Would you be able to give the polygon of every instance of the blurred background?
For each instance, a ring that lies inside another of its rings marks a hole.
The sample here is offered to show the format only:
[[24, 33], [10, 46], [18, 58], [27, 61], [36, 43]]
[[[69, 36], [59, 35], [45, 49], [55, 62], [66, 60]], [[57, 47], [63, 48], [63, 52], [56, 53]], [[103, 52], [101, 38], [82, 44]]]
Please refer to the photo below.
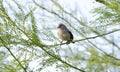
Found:
[[[0, 0], [0, 72], [120, 72], [120, 1], [118, 0], [70, 0], [23, 0], [25, 1], [17, 0]], [[74, 36], [74, 42], [76, 43], [65, 44], [65, 40], [61, 46], [60, 44], [61, 40], [57, 35], [57, 26], [61, 23], [62, 23], [67, 26], [67, 28], [71, 31]]]

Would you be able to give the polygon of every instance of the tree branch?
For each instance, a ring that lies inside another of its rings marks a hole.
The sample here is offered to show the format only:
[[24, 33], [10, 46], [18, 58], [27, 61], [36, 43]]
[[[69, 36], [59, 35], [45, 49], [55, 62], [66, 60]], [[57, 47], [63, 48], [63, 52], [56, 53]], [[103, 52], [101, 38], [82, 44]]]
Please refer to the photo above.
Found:
[[70, 64], [65, 61], [62, 60], [62, 59], [55, 55], [45, 49], [43, 48], [45, 47], [40, 47], [42, 46], [38, 44], [40, 43], [33, 42], [34, 44], [38, 46], [49, 55], [54, 58], [63, 63], [71, 67], [72, 68], [73, 68], [82, 72], [86, 72], [85, 71], [74, 66]]
[[21, 62], [17, 59], [8, 46], [4, 45], [6, 44], [4, 40], [0, 37], [0, 39], [3, 45], [9, 52], [13, 58], [17, 61], [19, 65], [23, 68], [24, 72], [27, 72], [26, 68], [23, 66]]
[[[14, 26], [24, 34], [29, 38], [30, 41], [31, 39], [32, 43], [33, 43], [37, 46], [38, 46], [49, 55], [58, 60], [59, 61], [60, 61], [65, 64], [71, 67], [72, 68], [73, 68], [80, 71], [85, 72], [85, 71], [74, 66], [64, 61], [60, 58], [50, 52], [48, 52], [45, 48], [44, 50], [44, 45], [42, 43], [38, 43], [38, 40], [37, 42], [34, 40], [29, 37], [31, 36], [28, 36], [26, 32], [19, 28], [12, 20], [8, 15], [5, 10], [4, 11], [4, 12], [6, 16], [7, 19], [9, 19], [7, 20], [11, 22], [13, 26]], [[8, 50], [8, 52], [9, 50], [11, 54], [15, 59], [16, 60], [19, 62], [17, 63], [20, 63], [20, 64], [25, 71], [26, 72], [26, 68], [24, 68], [20, 62], [19, 60], [18, 60], [17, 59], [13, 54], [6, 45], [4, 45]], [[4, 7], [2, 8], [4, 9]]]
[[[61, 19], [63, 20], [70, 25], [71, 23], [69, 21], [62, 17], [60, 15], [53, 11], [51, 11], [44, 7], [40, 5], [36, 2], [33, 0], [34, 3], [40, 8], [48, 12], [57, 16]], [[106, 38], [101, 36], [103, 39], [110, 43], [114, 44], [114, 46], [116, 46], [119, 50], [120, 48], [117, 44], [116, 44], [112, 42]], [[90, 30], [99, 36], [100, 34], [100, 33], [92, 29], [90, 29]], [[88, 27], [86, 24], [83, 24], [79, 23], [83, 26]], [[76, 28], [72, 27], [74, 29], [78, 32], [78, 30]], [[61, 44], [59, 44], [54, 45], [57, 46]], [[67, 43], [64, 43], [61, 45], [65, 44]], [[73, 16], [73, 18], [74, 18], [74, 17]], [[85, 40], [86, 40], [86, 39], [85, 38]], [[81, 41], [81, 40], [80, 39], [80, 41]]]
[[[111, 31], [107, 33], [98, 35], [97, 36], [89, 37], [77, 40], [73, 41], [74, 42], [85, 41], [83, 40], [93, 39], [99, 37], [105, 36], [112, 33], [119, 31], [120, 31], [120, 29], [116, 29], [116, 30]], [[66, 43], [61, 43], [63, 44], [59, 44], [49, 45], [43, 45], [46, 47], [47, 46], [48, 47], [52, 47], [61, 45], [68, 44]]]
[[99, 48], [93, 43], [88, 40], [89, 43], [93, 45], [91, 46], [95, 46], [94, 47], [102, 52], [109, 57], [110, 57], [116, 60], [120, 60], [120, 59], [117, 58], [111, 55], [110, 55], [104, 51], [100, 48]]

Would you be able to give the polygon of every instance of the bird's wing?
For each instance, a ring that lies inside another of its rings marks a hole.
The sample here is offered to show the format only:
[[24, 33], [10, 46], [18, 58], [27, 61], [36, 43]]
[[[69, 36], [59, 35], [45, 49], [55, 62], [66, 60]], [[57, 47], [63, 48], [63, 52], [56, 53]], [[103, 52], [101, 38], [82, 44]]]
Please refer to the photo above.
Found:
[[70, 35], [70, 39], [73, 40], [73, 34], [69, 31], [68, 31]]

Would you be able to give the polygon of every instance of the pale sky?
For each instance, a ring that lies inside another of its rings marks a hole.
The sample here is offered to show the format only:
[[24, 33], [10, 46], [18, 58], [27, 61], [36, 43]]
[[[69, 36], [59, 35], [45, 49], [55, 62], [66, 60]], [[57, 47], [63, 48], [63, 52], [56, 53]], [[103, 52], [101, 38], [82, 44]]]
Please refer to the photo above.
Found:
[[[95, 2], [94, 0], [58, 0], [61, 5], [63, 5], [64, 8], [68, 8], [69, 7], [73, 9], [73, 11], [76, 7], [78, 11], [79, 9], [80, 14], [84, 15], [81, 17], [85, 17], [83, 18], [86, 19], [89, 21], [93, 19], [93, 15], [92, 17], [93, 14], [90, 13], [92, 9], [99, 6], [100, 4]], [[56, 70], [54, 65], [51, 67], [47, 67], [47, 68], [42, 70], [41, 72], [62, 72], [60, 70]], [[30, 68], [32, 69], [38, 66], [39, 66], [38, 61], [39, 60], [35, 61], [34, 61], [29, 64]], [[23, 5], [25, 5], [24, 2], [26, 3], [28, 1], [32, 1], [30, 0], [24, 0], [22, 1]], [[21, 4], [21, 0], [19, 0], [20, 2]]]

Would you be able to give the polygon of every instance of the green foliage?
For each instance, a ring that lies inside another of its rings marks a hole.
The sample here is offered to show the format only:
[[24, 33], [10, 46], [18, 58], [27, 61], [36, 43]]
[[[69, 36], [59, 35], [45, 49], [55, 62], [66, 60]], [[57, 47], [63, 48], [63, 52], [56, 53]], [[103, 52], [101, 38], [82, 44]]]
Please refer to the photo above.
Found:
[[[120, 12], [119, 14], [120, 10], [120, 4], [119, 0], [109, 0], [111, 1], [107, 1], [105, 2], [109, 4], [105, 4], [106, 6], [99, 7], [95, 9], [94, 9], [93, 13], [97, 13], [101, 15], [97, 18], [101, 21], [102, 21], [102, 22], [107, 20], [109, 22], [114, 22], [115, 25], [116, 21], [118, 23], [119, 22]], [[103, 1], [105, 0], [100, 0]]]
[[[12, 2], [4, 1], [0, 0], [0, 72], [36, 72], [43, 71], [49, 67], [53, 67], [56, 71], [69, 72], [73, 71], [74, 72], [80, 72], [78, 71], [85, 72], [98, 72], [109, 71], [113, 71], [117, 70], [119, 72], [120, 60], [118, 57], [116, 50], [119, 51], [120, 49], [119, 45], [120, 41], [118, 41], [119, 37], [120, 36], [115, 36], [115, 39], [114, 37], [114, 33], [117, 32], [119, 33], [120, 29], [119, 30], [118, 25], [120, 22], [120, 2], [117, 0], [111, 0], [107, 1], [101, 0], [95, 0], [105, 5], [94, 9], [93, 12], [97, 17], [94, 21], [90, 21], [89, 23], [81, 17], [79, 18], [76, 13], [80, 13], [79, 10], [74, 10], [67, 8], [70, 10], [65, 10], [67, 9], [58, 2], [60, 1], [50, 0], [47, 2], [51, 4], [46, 4], [46, 1], [38, 2], [34, 1], [30, 2], [32, 6], [26, 7], [30, 3], [28, 2], [27, 1], [26, 5], [23, 5], [16, 0], [9, 0]], [[64, 22], [66, 26], [71, 30], [74, 35], [75, 39], [73, 44], [66, 45], [66, 43], [60, 44], [60, 40], [55, 36], [56, 34], [56, 28], [58, 21]], [[32, 67], [34, 68], [31, 68], [31, 63], [33, 62]], [[108, 49], [109, 48], [108, 52], [104, 49]], [[111, 38], [110, 36], [112, 36], [112, 40]], [[10, 3], [13, 2], [12, 4]], [[50, 71], [52, 70], [47, 70]]]

